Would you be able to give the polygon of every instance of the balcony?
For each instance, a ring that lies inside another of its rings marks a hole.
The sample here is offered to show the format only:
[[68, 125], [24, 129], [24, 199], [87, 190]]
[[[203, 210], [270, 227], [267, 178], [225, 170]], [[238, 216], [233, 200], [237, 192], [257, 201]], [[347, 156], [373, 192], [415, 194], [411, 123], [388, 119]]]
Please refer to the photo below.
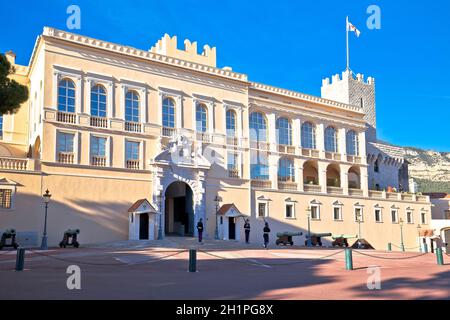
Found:
[[236, 168], [229, 168], [228, 171], [228, 177], [230, 178], [239, 179], [240, 177], [239, 170]]
[[75, 113], [71, 113], [59, 111], [57, 113], [57, 120], [58, 122], [67, 123], [76, 124], [76, 115]]
[[270, 189], [272, 188], [272, 184], [270, 180], [258, 179], [256, 179], [251, 181], [251, 186], [254, 188], [266, 189]]
[[107, 128], [108, 126], [108, 122], [107, 118], [102, 117], [98, 117], [92, 116], [90, 118], [90, 126], [95, 127], [103, 128]]
[[278, 185], [279, 190], [285, 190], [296, 191], [297, 189], [297, 183], [290, 181], [280, 181], [279, 180]]
[[268, 151], [270, 148], [270, 143], [263, 141], [250, 141], [250, 148], [255, 149], [264, 150]]
[[126, 121], [125, 124], [125, 131], [131, 132], [135, 132], [138, 133], [142, 132], [142, 126], [141, 124], [136, 122]]
[[278, 147], [278, 152], [288, 154], [295, 154], [295, 146], [289, 145], [285, 145], [279, 144]]
[[333, 195], [342, 195], [343, 193], [343, 188], [338, 187], [328, 186], [327, 189], [327, 193]]
[[238, 146], [238, 138], [234, 137], [231, 137], [227, 136], [226, 139], [226, 143], [227, 145]]
[[399, 199], [398, 194], [399, 193], [387, 192], [386, 195], [386, 199], [391, 200], [397, 200]]
[[5, 157], [0, 157], [0, 169], [3, 170], [11, 170], [24, 171], [29, 170], [29, 163], [30, 159], [19, 158]]
[[341, 159], [341, 155], [338, 153], [330, 152], [326, 152], [325, 154], [325, 158], [329, 160], [338, 161], [342, 160]]
[[307, 192], [320, 193], [321, 191], [321, 186], [319, 185], [309, 184], [305, 184], [304, 187], [304, 191]]
[[92, 156], [91, 159], [91, 165], [101, 167], [106, 167], [106, 165], [107, 161], [105, 156]]
[[57, 159], [59, 163], [66, 164], [74, 164], [75, 160], [75, 154], [71, 152], [59, 152], [58, 155], [58, 159]]
[[127, 160], [126, 163], [126, 168], [128, 169], [135, 170], [139, 170], [140, 168], [140, 161], [138, 160]]
[[320, 155], [319, 150], [313, 149], [309, 149], [303, 148], [301, 152], [301, 155], [306, 157], [319, 158]]
[[201, 132], [197, 132], [196, 137], [197, 140], [205, 143], [209, 143], [212, 142], [212, 136], [208, 133]]
[[162, 136], [167, 137], [171, 137], [175, 136], [177, 130], [175, 128], [167, 127], [163, 127], [162, 130]]
[[348, 155], [347, 157], [347, 161], [351, 163], [360, 164], [361, 164], [361, 157], [357, 156]]
[[362, 197], [363, 195], [363, 190], [359, 189], [349, 188], [349, 195], [351, 196], [355, 196]]
[[369, 197], [374, 198], [379, 198], [379, 199], [383, 198], [383, 192], [381, 191], [373, 190], [369, 190]]

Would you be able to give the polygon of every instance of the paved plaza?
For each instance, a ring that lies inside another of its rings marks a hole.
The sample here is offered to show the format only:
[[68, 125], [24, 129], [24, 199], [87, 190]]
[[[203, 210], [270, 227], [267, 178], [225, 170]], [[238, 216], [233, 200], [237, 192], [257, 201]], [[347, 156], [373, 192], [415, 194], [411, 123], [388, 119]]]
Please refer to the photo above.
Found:
[[[203, 245], [198, 245], [193, 238], [173, 238], [161, 241], [133, 242], [128, 241], [66, 249], [53, 248], [48, 251], [27, 250], [24, 272], [14, 272], [16, 252], [0, 251], [0, 299], [200, 299], [450, 299], [450, 256], [444, 256], [444, 266], [437, 265], [435, 255], [431, 253], [422, 255], [418, 252], [392, 252], [368, 250], [353, 250], [354, 271], [345, 270], [345, 255], [342, 249], [293, 247], [272, 247], [266, 250], [257, 245], [218, 241], [208, 241]], [[68, 290], [66, 283], [69, 276], [66, 272], [69, 265], [78, 265], [81, 270], [81, 290]], [[381, 283], [381, 290], [368, 290], [367, 283], [374, 271], [379, 272]], [[197, 273], [188, 273], [189, 249], [197, 249]]]

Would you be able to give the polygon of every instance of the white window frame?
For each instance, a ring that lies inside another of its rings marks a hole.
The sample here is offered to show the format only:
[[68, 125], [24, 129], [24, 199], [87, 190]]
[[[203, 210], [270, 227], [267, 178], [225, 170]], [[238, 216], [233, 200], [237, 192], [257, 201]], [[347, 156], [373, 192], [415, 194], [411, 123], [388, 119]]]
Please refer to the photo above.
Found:
[[126, 122], [126, 96], [129, 91], [135, 91], [139, 98], [139, 123], [148, 123], [147, 114], [147, 95], [148, 91], [145, 84], [136, 84], [128, 80], [121, 79], [120, 82], [121, 92], [121, 96], [120, 103], [122, 114], [122, 120]]
[[74, 163], [72, 164], [78, 164], [80, 163], [79, 154], [80, 154], [79, 150], [80, 142], [79, 143], [80, 137], [80, 132], [71, 130], [61, 129], [56, 129], [54, 151], [55, 149], [54, 158], [55, 156], [54, 161], [55, 163], [59, 163], [58, 160], [58, 148], [57, 150], [58, 142], [58, 133], [73, 134], [74, 136], [73, 148], [74, 152]]
[[236, 155], [236, 166], [238, 170], [239, 177], [242, 177], [242, 154], [241, 152], [237, 152], [231, 149], [226, 151], [226, 159], [225, 168], [228, 173], [228, 162], [230, 154], [232, 154]]
[[[392, 223], [397, 224], [399, 223], [399, 219], [398, 210], [397, 208], [390, 208], [390, 219]], [[392, 218], [392, 213], [395, 212], [395, 216], [396, 218], [394, 222]]]
[[203, 106], [206, 108], [207, 116], [207, 127], [205, 133], [209, 134], [213, 134], [215, 129], [214, 126], [215, 125], [214, 118], [214, 112], [215, 106], [214, 102], [205, 99], [195, 98], [194, 96], [193, 101], [193, 129], [196, 133], [200, 131], [197, 131], [197, 118], [196, 120], [197, 112], [196, 113], [198, 105], [199, 106]]
[[115, 105], [114, 100], [115, 96], [114, 91], [114, 85], [113, 78], [109, 76], [89, 73], [88, 74], [85, 81], [87, 82], [85, 95], [86, 97], [86, 103], [84, 113], [91, 115], [91, 89], [97, 85], [100, 85], [104, 87], [106, 91], [106, 97], [107, 101], [106, 106], [107, 107], [106, 114], [106, 118], [111, 118], [114, 116], [113, 107]]
[[[406, 223], [409, 224], [414, 224], [414, 217], [413, 210], [411, 209], [407, 209], [405, 213], [406, 219]], [[411, 216], [411, 221], [408, 221], [408, 214], [412, 215]]]
[[[374, 212], [373, 210], [374, 216], [374, 221], [377, 223], [383, 223], [383, 212], [382, 208], [376, 205], [375, 207], [374, 205]], [[376, 214], [377, 209], [379, 212], [380, 219], [381, 220], [377, 221]]]
[[89, 156], [89, 164], [90, 166], [92, 161], [91, 146], [91, 138], [93, 137], [104, 138], [106, 139], [105, 146], [106, 167], [112, 167], [112, 163], [111, 159], [112, 159], [111, 149], [112, 140], [110, 136], [101, 134], [94, 133], [90, 133], [89, 138], [88, 144]]
[[[260, 219], [262, 218], [263, 219], [269, 217], [269, 203], [271, 200], [262, 196], [258, 198], [256, 204], [257, 202], [256, 209], [256, 217]], [[264, 216], [260, 216], [259, 213], [259, 206], [260, 204], [264, 204], [265, 206], [265, 214]]]
[[[343, 203], [342, 203], [337, 200], [332, 205], [332, 220], [335, 221], [343, 221]], [[338, 209], [339, 211], [339, 217], [337, 220], [335, 217], [335, 209]]]
[[[316, 221], [320, 221], [321, 219], [321, 212], [320, 208], [322, 204], [319, 201], [313, 200], [309, 202], [310, 215], [310, 219]], [[313, 218], [312, 213], [312, 209], [313, 207], [317, 208], [317, 218]]]
[[420, 214], [420, 218], [421, 224], [428, 225], [427, 212], [425, 210], [421, 210]]
[[[286, 198], [284, 202], [284, 215], [285, 219], [291, 219], [289, 220], [296, 219], [296, 205], [297, 201], [290, 199], [292, 198]], [[287, 210], [286, 210], [288, 205], [292, 207], [292, 211], [291, 212], [292, 216], [291, 217], [287, 217], [286, 212], [287, 214]]]
[[[364, 206], [357, 204], [355, 204], [354, 207], [353, 211], [354, 215], [354, 221], [356, 222], [361, 221], [359, 222], [363, 222], [365, 221], [364, 216]], [[361, 216], [361, 220], [358, 220], [357, 217], [356, 212], [358, 208], [360, 211]]]
[[81, 100], [83, 99], [82, 93], [83, 77], [83, 73], [81, 70], [73, 69], [66, 67], [58, 65], [53, 65], [53, 108], [58, 111], [58, 98], [59, 84], [61, 80], [65, 78], [69, 79], [73, 81], [75, 86], [75, 110], [74, 114], [78, 114], [82, 112], [81, 108], [83, 104]]

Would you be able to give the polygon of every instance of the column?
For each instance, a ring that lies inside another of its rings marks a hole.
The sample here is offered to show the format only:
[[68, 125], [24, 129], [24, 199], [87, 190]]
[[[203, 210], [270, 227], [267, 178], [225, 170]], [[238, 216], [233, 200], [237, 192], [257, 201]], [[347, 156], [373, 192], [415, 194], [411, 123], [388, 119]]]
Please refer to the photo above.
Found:
[[321, 158], [325, 158], [325, 153], [324, 134], [325, 130], [324, 125], [325, 124], [321, 123], [317, 125], [316, 136], [316, 142], [317, 148], [319, 151], [319, 157]]
[[318, 164], [319, 186], [320, 184], [321, 188], [321, 192], [326, 194], [327, 192], [327, 171], [328, 163], [319, 161]]
[[293, 145], [296, 149], [296, 154], [300, 154], [297, 151], [301, 144], [300, 136], [301, 126], [301, 120], [297, 118], [292, 120], [292, 143]]
[[141, 97], [141, 101], [140, 116], [141, 123], [146, 123], [148, 122], [147, 117], [147, 90], [148, 89], [144, 88], [140, 90]]
[[368, 197], [369, 195], [369, 186], [368, 167], [366, 166], [361, 166], [360, 169], [360, 174], [361, 174], [360, 178], [361, 184], [361, 188], [363, 191], [363, 195], [364, 197]]
[[156, 108], [157, 109], [156, 114], [157, 119], [156, 120], [156, 124], [162, 126], [162, 108], [164, 96], [162, 92], [159, 92], [158, 95], [158, 104]]
[[363, 164], [367, 164], [367, 160], [366, 141], [366, 135], [365, 131], [361, 131], [363, 132], [359, 132], [358, 136], [359, 150], [359, 154], [361, 158], [361, 163]]
[[[82, 85], [82, 78], [81, 76], [76, 79], [76, 113], [80, 113], [82, 112], [83, 104], [81, 100], [83, 96], [82, 94], [83, 90]], [[90, 96], [90, 93], [89, 94]]]
[[272, 114], [267, 115], [268, 121], [268, 141], [270, 144], [270, 150], [273, 151], [277, 151], [276, 148], [277, 148], [276, 131], [276, 114], [274, 113], [270, 113]]
[[272, 182], [272, 188], [274, 189], [278, 189], [278, 162], [280, 158], [279, 156], [275, 155], [270, 155], [268, 156], [269, 168], [269, 178]]
[[[242, 147], [243, 145], [243, 139], [242, 139], [244, 135], [243, 134], [243, 109], [242, 107], [236, 112], [237, 118], [237, 124], [236, 122], [237, 131], [236, 131], [238, 139], [238, 145]], [[247, 136], [248, 138], [248, 135]]]
[[208, 108], [208, 132], [212, 135], [215, 131], [215, 104], [211, 102], [210, 101]]
[[114, 97], [115, 97], [114, 92], [114, 84], [113, 82], [109, 82], [107, 86], [108, 93], [108, 97], [106, 98], [108, 99], [107, 106], [107, 117], [110, 118], [114, 118], [116, 113], [114, 109], [115, 108]]
[[338, 140], [339, 144], [338, 148], [339, 152], [341, 155], [341, 160], [343, 161], [347, 161], [346, 139], [346, 129], [344, 128], [340, 128], [338, 132], [339, 133]]
[[182, 119], [183, 121], [182, 112], [183, 114], [182, 101], [182, 97], [180, 96], [179, 95], [176, 99], [176, 111], [175, 109], [176, 115], [176, 123], [175, 127], [180, 130], [183, 126]]
[[349, 195], [348, 178], [348, 172], [350, 168], [350, 165], [346, 165], [342, 164], [340, 166], [340, 173], [341, 187], [343, 190], [343, 195]]
[[92, 87], [94, 84], [92, 79], [86, 79], [85, 84], [84, 106], [82, 113], [89, 114], [91, 113], [91, 91]]
[[295, 160], [294, 158], [295, 174], [295, 180], [297, 184], [297, 191], [303, 192], [304, 190], [303, 168], [305, 161], [306, 160], [296, 158]]
[[125, 120], [125, 99], [127, 91], [127, 89], [126, 85], [122, 84], [121, 85], [121, 90], [120, 105], [120, 109], [117, 113], [116, 111], [116, 116], [117, 118]]
[[52, 108], [56, 110], [58, 109], [58, 87], [60, 78], [60, 74], [56, 72], [54, 72], [53, 77], [53, 97], [52, 102], [53, 100], [53, 104]]

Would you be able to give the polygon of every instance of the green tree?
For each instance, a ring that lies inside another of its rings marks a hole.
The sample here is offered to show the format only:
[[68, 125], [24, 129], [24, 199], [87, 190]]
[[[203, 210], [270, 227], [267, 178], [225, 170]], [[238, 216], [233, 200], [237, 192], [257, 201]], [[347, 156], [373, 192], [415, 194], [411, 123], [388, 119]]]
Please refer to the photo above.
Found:
[[17, 112], [23, 102], [27, 101], [29, 94], [27, 86], [22, 85], [8, 77], [11, 74], [15, 72], [14, 68], [7, 59], [4, 54], [0, 54], [0, 115], [8, 113], [13, 113]]

